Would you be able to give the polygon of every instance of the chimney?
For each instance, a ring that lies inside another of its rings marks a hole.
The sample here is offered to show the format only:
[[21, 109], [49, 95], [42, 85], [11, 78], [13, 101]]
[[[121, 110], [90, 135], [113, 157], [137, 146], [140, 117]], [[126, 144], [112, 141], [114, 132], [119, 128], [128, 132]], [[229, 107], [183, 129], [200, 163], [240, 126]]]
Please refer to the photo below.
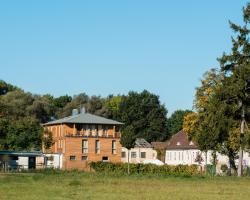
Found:
[[78, 115], [79, 113], [78, 114], [78, 109], [73, 109], [72, 112], [72, 116]]

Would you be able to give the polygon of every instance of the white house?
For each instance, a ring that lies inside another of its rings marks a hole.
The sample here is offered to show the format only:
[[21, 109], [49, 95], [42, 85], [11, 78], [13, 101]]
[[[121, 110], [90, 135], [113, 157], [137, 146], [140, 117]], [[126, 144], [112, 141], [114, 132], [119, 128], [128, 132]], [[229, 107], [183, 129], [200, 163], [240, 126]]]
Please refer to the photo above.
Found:
[[[201, 152], [198, 148], [196, 142], [188, 140], [188, 136], [185, 132], [181, 131], [176, 134], [172, 136], [170, 140], [168, 141], [166, 147], [165, 164], [172, 165], [185, 165], [200, 164], [203, 166], [207, 164], [212, 164], [213, 157], [212, 155], [213, 151], [208, 151], [206, 156], [205, 152]], [[221, 165], [225, 164], [229, 166], [229, 160], [227, 156], [217, 153], [216, 154], [217, 166], [217, 170], [220, 170]], [[244, 151], [243, 162], [243, 166], [250, 166], [250, 158], [249, 153], [245, 152]], [[200, 163], [199, 164], [199, 159], [202, 162]], [[236, 165], [238, 161], [239, 160], [236, 160]]]
[[135, 140], [135, 147], [133, 148], [129, 151], [129, 155], [128, 154], [128, 149], [122, 147], [121, 159], [123, 163], [129, 162], [128, 161], [128, 155], [129, 157], [129, 159], [131, 163], [154, 163], [154, 161], [157, 161], [157, 151], [154, 150], [151, 144], [146, 141], [145, 139], [140, 138]]
[[[170, 140], [168, 141], [165, 159], [165, 163], [169, 165], [185, 165], [200, 164], [203, 166], [207, 164], [212, 164], [213, 157], [212, 156], [212, 151], [208, 151], [206, 156], [205, 152], [201, 152], [198, 148], [196, 142], [188, 140], [188, 136], [185, 132], [181, 131], [176, 134], [172, 136]], [[218, 165], [227, 164], [228, 164], [228, 157], [217, 153], [217, 157]]]

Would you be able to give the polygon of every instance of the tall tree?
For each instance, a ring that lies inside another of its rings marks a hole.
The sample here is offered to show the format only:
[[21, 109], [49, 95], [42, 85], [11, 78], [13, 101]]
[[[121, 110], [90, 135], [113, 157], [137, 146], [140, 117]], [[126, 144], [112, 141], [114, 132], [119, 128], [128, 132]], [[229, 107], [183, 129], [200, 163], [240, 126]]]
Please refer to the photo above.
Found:
[[193, 111], [187, 110], [178, 110], [174, 112], [168, 120], [168, 130], [170, 135], [173, 135], [182, 130], [183, 126], [184, 117], [188, 114], [192, 112]]
[[79, 95], [75, 95], [71, 101], [64, 106], [62, 110], [59, 110], [57, 114], [57, 118], [61, 118], [69, 116], [72, 114], [72, 110], [75, 109], [82, 109], [80, 108], [85, 107], [86, 109], [87, 104], [89, 100], [89, 99], [88, 95], [84, 93], [80, 93]]
[[120, 111], [120, 106], [123, 101], [125, 97], [126, 96], [120, 96], [122, 95], [115, 96], [111, 95], [107, 97], [105, 104], [106, 109], [108, 110], [108, 118], [114, 119], [118, 119], [120, 114], [119, 115]]
[[21, 119], [13, 121], [10, 122], [6, 135], [6, 138], [3, 146], [8, 149], [17, 150], [40, 150], [41, 146], [42, 136], [42, 130], [37, 120], [30, 118], [21, 118]]
[[146, 90], [140, 93], [134, 92], [129, 92], [128, 96], [124, 97], [119, 107], [119, 112], [116, 120], [118, 120], [125, 123], [124, 129], [129, 126], [133, 129], [134, 135], [138, 138], [143, 138], [150, 142], [155, 141], [160, 141], [164, 140], [169, 137], [167, 129], [167, 117], [166, 119], [167, 111], [165, 106], [161, 104], [158, 96], [151, 93]]
[[128, 174], [130, 174], [130, 150], [134, 147], [136, 138], [136, 135], [134, 134], [134, 130], [132, 126], [127, 126], [123, 131], [121, 141], [120, 141], [122, 146], [128, 149], [128, 156], [127, 154], [128, 160]]
[[199, 146], [200, 150], [206, 152], [210, 150], [218, 151], [225, 154], [229, 157], [230, 163], [231, 168], [236, 169], [234, 162], [236, 155], [237, 149], [237, 145], [232, 145], [233, 132], [231, 131], [234, 127], [234, 119], [232, 118], [232, 114], [234, 111], [224, 100], [225, 97], [223, 81], [224, 77], [221, 73], [216, 71], [217, 70], [212, 69], [204, 75], [204, 78], [201, 82], [201, 86], [197, 89], [196, 93], [195, 106], [197, 113], [192, 113], [186, 116], [184, 120], [184, 130], [189, 133], [189, 135], [192, 139], [196, 140]]
[[222, 57], [219, 59], [221, 66], [221, 70], [225, 76], [224, 85], [224, 89], [228, 96], [229, 97], [224, 100], [233, 107], [237, 108], [236, 109], [234, 115], [234, 119], [238, 120], [238, 126], [241, 126], [241, 130], [239, 135], [240, 143], [240, 154], [238, 170], [238, 176], [242, 176], [242, 159], [243, 155], [242, 151], [244, 148], [243, 144], [244, 136], [244, 128], [247, 118], [249, 118], [249, 105], [250, 107], [249, 98], [250, 92], [248, 89], [248, 85], [250, 78], [250, 49], [249, 36], [250, 28], [249, 30], [250, 18], [250, 4], [249, 2], [243, 10], [243, 19], [244, 23], [242, 26], [231, 22], [230, 23], [231, 28], [234, 32], [234, 37], [232, 37], [232, 48], [230, 53], [226, 54], [224, 53]]

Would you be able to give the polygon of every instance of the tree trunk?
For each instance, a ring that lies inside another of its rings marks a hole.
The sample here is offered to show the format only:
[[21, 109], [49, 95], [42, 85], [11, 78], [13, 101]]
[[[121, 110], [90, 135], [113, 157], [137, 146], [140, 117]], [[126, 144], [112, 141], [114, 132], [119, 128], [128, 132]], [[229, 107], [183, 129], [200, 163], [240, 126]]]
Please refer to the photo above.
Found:
[[205, 162], [204, 171], [206, 175], [207, 173], [207, 151], [205, 151]]
[[128, 172], [127, 170], [129, 176], [130, 174], [130, 150], [128, 148]]
[[216, 175], [216, 171], [217, 159], [216, 161], [217, 157], [215, 149], [212, 154], [213, 160], [213, 175]]
[[229, 150], [228, 156], [229, 160], [229, 169], [230, 167], [229, 172], [229, 176], [233, 175], [232, 174], [232, 171], [233, 173], [237, 171], [237, 166], [236, 168], [234, 154], [232, 150]]
[[238, 177], [241, 177], [242, 175], [243, 169], [242, 171], [243, 155], [243, 150], [242, 146], [244, 134], [244, 127], [245, 119], [245, 115], [244, 106], [242, 109], [242, 118], [241, 123], [240, 138], [240, 146], [239, 155], [238, 170]]

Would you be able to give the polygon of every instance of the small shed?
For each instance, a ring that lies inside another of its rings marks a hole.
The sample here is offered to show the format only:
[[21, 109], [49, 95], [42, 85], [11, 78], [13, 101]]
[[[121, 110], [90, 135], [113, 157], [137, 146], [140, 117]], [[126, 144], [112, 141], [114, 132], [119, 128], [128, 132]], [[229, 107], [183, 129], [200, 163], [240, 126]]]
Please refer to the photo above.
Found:
[[2, 151], [4, 150], [0, 151], [0, 169], [5, 170], [3, 171], [12, 170], [32, 169], [36, 169], [43, 168], [44, 166], [44, 157], [41, 151], [19, 151], [21, 152], [15, 151]]

